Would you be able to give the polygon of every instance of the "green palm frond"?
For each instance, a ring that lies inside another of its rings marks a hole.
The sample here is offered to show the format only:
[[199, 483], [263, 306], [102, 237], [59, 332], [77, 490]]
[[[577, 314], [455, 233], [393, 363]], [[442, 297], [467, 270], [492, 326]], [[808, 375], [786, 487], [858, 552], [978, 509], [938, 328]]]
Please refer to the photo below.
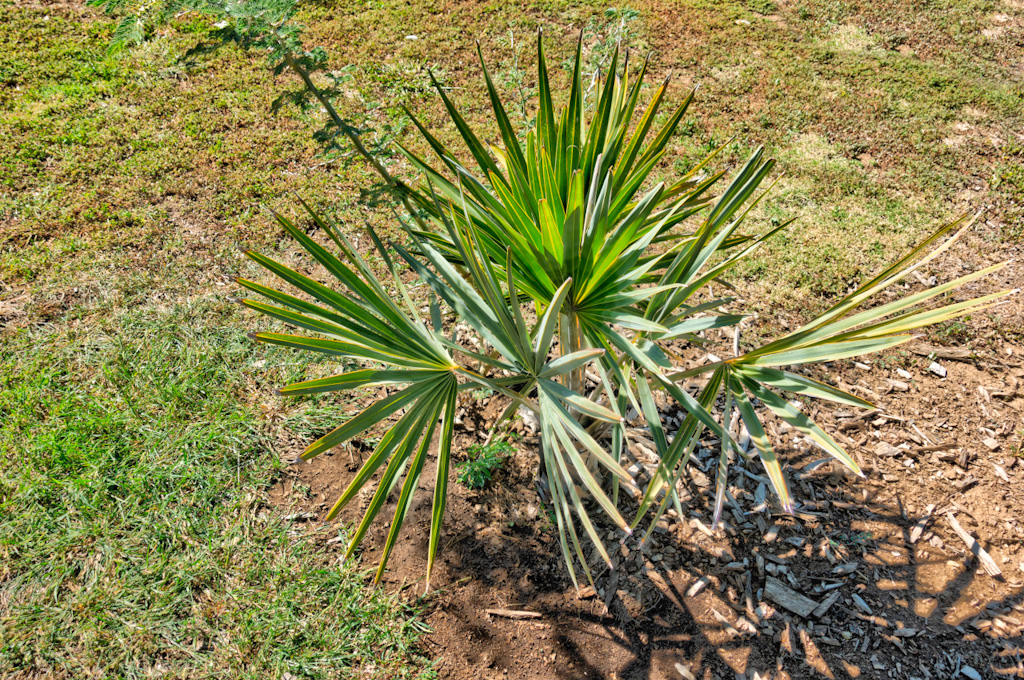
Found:
[[[676, 181], [654, 181], [673, 134], [694, 98], [693, 91], [656, 127], [667, 96], [667, 79], [640, 105], [646, 62], [633, 74], [616, 51], [592, 95], [585, 91], [578, 43], [567, 104], [557, 109], [551, 89], [543, 41], [538, 39], [538, 106], [536, 120], [520, 142], [478, 48], [484, 81], [503, 148], [484, 145], [444, 88], [430, 78], [471, 159], [465, 164], [410, 112], [410, 117], [435, 160], [429, 162], [404, 145], [399, 148], [424, 180], [418, 188], [399, 184], [403, 200], [420, 211], [392, 259], [375, 232], [368, 232], [392, 276], [387, 286], [379, 280], [336, 226], [305, 209], [330, 242], [330, 249], [280, 215], [277, 219], [333, 280], [328, 286], [257, 253], [250, 256], [292, 289], [290, 293], [242, 279], [239, 283], [264, 299], [243, 303], [300, 330], [297, 334], [257, 333], [258, 340], [357, 362], [356, 370], [282, 387], [283, 396], [383, 386], [388, 393], [310, 445], [301, 456], [307, 460], [346, 441], [382, 428], [378, 444], [327, 516], [331, 520], [379, 473], [375, 492], [347, 548], [351, 555], [390, 496], [398, 500], [376, 577], [383, 572], [436, 439], [437, 463], [429, 541], [428, 578], [440, 544], [457, 399], [470, 388], [485, 387], [508, 400], [502, 419], [525, 407], [537, 416], [540, 426], [539, 457], [569, 574], [578, 586], [576, 564], [592, 582], [591, 559], [615, 565], [602, 540], [602, 522], [612, 522], [625, 536], [680, 502], [675, 490], [705, 430], [722, 442], [715, 477], [715, 523], [723, 509], [731, 453], [759, 459], [784, 511], [795, 503], [764, 424], [765, 417], [781, 419], [854, 472], [861, 473], [853, 457], [784, 394], [869, 409], [871, 403], [790, 368], [882, 351], [910, 340], [915, 329], [987, 308], [1006, 294], [935, 305], [955, 289], [997, 271], [1001, 264], [874, 307], [874, 296], [949, 249], [956, 238], [940, 240], [966, 219], [948, 226], [805, 326], [749, 352], [707, 364], [687, 367], [673, 345], [704, 342], [699, 334], [737, 326], [745, 317], [731, 310], [734, 298], [710, 299], [704, 292], [790, 221], [757, 235], [746, 233], [751, 212], [772, 187], [764, 185], [776, 164], [758, 148], [726, 183], [724, 171], [708, 172], [719, 148]], [[631, 406], [647, 426], [659, 460], [649, 482], [641, 489], [620, 462], [629, 443], [623, 417]], [[686, 415], [674, 437], [666, 430], [654, 396], [659, 391], [671, 397]], [[429, 326], [418, 314], [423, 302], [403, 285], [397, 263], [405, 265], [429, 289]], [[475, 341], [443, 334], [442, 303], [473, 333]], [[619, 491], [624, 487], [640, 502], [636, 518], [623, 517]], [[742, 450], [730, 430], [733, 413], [749, 434], [751, 453]], [[695, 397], [681, 387], [687, 378], [703, 381]]]

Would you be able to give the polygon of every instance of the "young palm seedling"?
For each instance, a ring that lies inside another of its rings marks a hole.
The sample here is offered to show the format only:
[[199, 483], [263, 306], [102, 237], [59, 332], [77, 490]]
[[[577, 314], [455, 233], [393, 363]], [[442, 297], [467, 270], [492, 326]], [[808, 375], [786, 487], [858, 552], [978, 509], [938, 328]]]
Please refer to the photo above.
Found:
[[[401, 148], [424, 182], [413, 188], [384, 175], [412, 212], [404, 244], [391, 244], [401, 259], [476, 337], [472, 341], [444, 333], [440, 303], [432, 297], [429, 319], [422, 318], [383, 242], [369, 232], [392, 277], [388, 284], [377, 278], [337, 226], [305, 209], [328, 238], [328, 248], [280, 215], [277, 220], [335, 280], [327, 286], [259, 254], [250, 255], [304, 298], [241, 279], [240, 284], [270, 301], [244, 304], [305, 331], [300, 334], [257, 333], [258, 340], [361, 362], [365, 368], [282, 388], [284, 396], [385, 385], [389, 394], [308, 447], [301, 458], [310, 459], [389, 420], [384, 436], [327, 516], [332, 519], [381, 470], [375, 493], [347, 549], [354, 552], [390, 495], [397, 492], [397, 505], [378, 570], [379, 579], [401, 528], [435, 436], [438, 442], [427, 574], [435, 562], [445, 507], [457, 394], [485, 387], [509, 401], [504, 418], [523, 408], [536, 416], [540, 431], [539, 461], [569, 574], [577, 585], [577, 566], [592, 580], [584, 539], [610, 567], [596, 512], [613, 522], [625, 536], [678, 501], [675, 487], [706, 429], [721, 443], [716, 479], [715, 523], [723, 507], [730, 454], [748, 457], [729, 427], [741, 421], [784, 509], [793, 502], [764, 424], [766, 415], [783, 420], [855, 473], [862, 474], [854, 459], [790, 399], [792, 395], [870, 409], [871, 403], [792, 369], [880, 351], [911, 340], [915, 329], [986, 308], [1005, 292], [936, 307], [928, 303], [999, 268], [1000, 264], [877, 307], [873, 297], [949, 248], [955, 238], [941, 240], [968, 220], [945, 226], [904, 257], [795, 332], [731, 358], [687, 366], [679, 350], [703, 331], [736, 327], [744, 317], [723, 311], [734, 299], [710, 297], [708, 287], [789, 222], [757, 235], [746, 230], [748, 214], [767, 192], [762, 187], [774, 164], [759, 148], [728, 182], [724, 172], [705, 172], [717, 151], [672, 182], [652, 182], [652, 175], [693, 98], [692, 92], [657, 126], [669, 81], [662, 82], [644, 108], [639, 105], [646, 63], [633, 74], [616, 52], [593, 95], [587, 95], [578, 45], [567, 104], [557, 110], [551, 90], [543, 43], [538, 41], [538, 111], [534, 127], [520, 141], [485, 66], [482, 73], [503, 147], [486, 147], [442, 88], [434, 83], [451, 120], [469, 150], [470, 164], [461, 160], [410, 113], [435, 162]], [[631, 409], [643, 420], [656, 447], [657, 469], [641, 488], [621, 463], [629, 434], [624, 418]], [[654, 393], [665, 392], [687, 415], [673, 438], [665, 429]], [[627, 520], [618, 501], [624, 487], [639, 509]], [[703, 385], [695, 397], [682, 388], [682, 382], [697, 380]]]

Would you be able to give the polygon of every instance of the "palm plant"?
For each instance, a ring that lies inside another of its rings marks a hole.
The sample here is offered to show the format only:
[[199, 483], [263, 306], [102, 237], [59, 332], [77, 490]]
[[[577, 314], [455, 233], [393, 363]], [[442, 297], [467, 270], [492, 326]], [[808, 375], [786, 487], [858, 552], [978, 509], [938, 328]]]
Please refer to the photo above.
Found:
[[[731, 452], [748, 458], [729, 425], [742, 422], [784, 510], [794, 503], [763, 423], [767, 414], [785, 421], [855, 473], [862, 474], [855, 460], [784, 394], [871, 408], [870, 402], [790, 369], [884, 350], [910, 340], [915, 329], [985, 308], [1005, 292], [934, 308], [928, 302], [998, 269], [1002, 264], [879, 306], [869, 306], [873, 296], [948, 249], [955, 237], [938, 244], [953, 228], [970, 226], [965, 218], [946, 226], [893, 265], [795, 332], [734, 357], [688, 367], [677, 348], [702, 342], [699, 332], [737, 327], [744, 317], [723, 311], [733, 298], [709, 298], [707, 288], [789, 222], [755, 236], [742, 231], [751, 210], [768, 192], [760, 188], [774, 165], [759, 148], [727, 183], [724, 172], [704, 174], [716, 151], [671, 184], [651, 179], [693, 97], [692, 92], [656, 127], [668, 84], [666, 79], [637, 118], [646, 62], [633, 74], [617, 52], [593, 95], [587, 95], [578, 44], [567, 105], [555, 110], [542, 40], [537, 43], [539, 106], [534, 127], [519, 138], [484, 65], [483, 74], [503, 148], [486, 147], [440, 85], [434, 84], [477, 169], [470, 169], [410, 113], [427, 147], [438, 157], [436, 166], [403, 145], [403, 153], [424, 178], [421, 187], [409, 187], [383, 173], [413, 213], [402, 225], [408, 241], [391, 247], [430, 291], [430, 319], [424, 318], [377, 233], [369, 232], [391, 275], [389, 285], [378, 279], [337, 226], [303, 205], [333, 247], [326, 247], [281, 215], [278, 221], [334, 279], [329, 287], [259, 254], [249, 255], [305, 298], [242, 279], [240, 284], [270, 301], [243, 303], [305, 331], [301, 334], [257, 333], [257, 340], [362, 362], [364, 368], [283, 388], [285, 396], [386, 385], [391, 393], [309, 446], [301, 456], [306, 461], [388, 420], [385, 434], [328, 515], [331, 520], [383, 468], [371, 501], [347, 548], [351, 555], [394, 490], [399, 494], [377, 575], [381, 575], [408, 511], [435, 434], [439, 432], [427, 571], [434, 565], [444, 514], [457, 395], [468, 389], [488, 388], [509, 400], [503, 419], [525, 408], [540, 421], [540, 463], [568, 571], [577, 586], [576, 564], [593, 581], [582, 538], [587, 536], [604, 562], [613, 565], [593, 515], [597, 509], [626, 535], [678, 502], [675, 487], [705, 429], [721, 442], [715, 501], [715, 524], [721, 514]], [[646, 423], [660, 462], [642, 489], [622, 465], [630, 408]], [[666, 431], [654, 399], [656, 390], [666, 392], [687, 415], [674, 438]], [[475, 336], [444, 334], [441, 300]], [[639, 507], [630, 521], [621, 514], [620, 489], [630, 492]], [[704, 381], [696, 398], [680, 387], [682, 380]]]

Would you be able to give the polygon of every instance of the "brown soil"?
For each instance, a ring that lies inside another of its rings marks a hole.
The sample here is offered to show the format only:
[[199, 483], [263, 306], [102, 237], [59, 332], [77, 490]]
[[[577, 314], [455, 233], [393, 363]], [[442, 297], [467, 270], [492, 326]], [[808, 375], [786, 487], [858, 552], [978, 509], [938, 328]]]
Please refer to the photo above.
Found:
[[[547, 519], [534, 484], [536, 438], [528, 433], [485, 491], [473, 492], [451, 478], [442, 555], [433, 575], [433, 592], [419, 600], [428, 629], [422, 644], [441, 678], [722, 678], [885, 678], [1024, 677], [1024, 544], [1021, 442], [1024, 408], [1024, 350], [1021, 302], [1016, 299], [998, 310], [1000, 323], [988, 316], [967, 322], [967, 357], [937, 360], [948, 370], [944, 379], [928, 371], [932, 358], [900, 350], [858, 366], [846, 361], [827, 370], [831, 380], [878, 403], [880, 412], [864, 417], [822, 404], [812, 415], [861, 460], [868, 477], [857, 480], [785, 431], [773, 437], [786, 460], [791, 487], [801, 505], [791, 517], [758, 502], [759, 463], [746, 463], [747, 474], [734, 469], [729, 485], [738, 507], [727, 508], [725, 525], [710, 536], [714, 453], [712, 441], [685, 483], [683, 517], [667, 516], [641, 550], [634, 539], [615, 549], [616, 570], [596, 576], [597, 591], [575, 592], [562, 562], [555, 529]], [[271, 497], [286, 512], [323, 516], [360, 465], [359, 445], [290, 468]], [[422, 596], [432, 483], [424, 481], [388, 568], [384, 586], [412, 598]], [[827, 611], [803, 617], [763, 595], [769, 577], [819, 603], [839, 594]], [[467, 411], [455, 443], [456, 455], [484, 437], [499, 404], [494, 400]], [[980, 541], [1003, 572], [999, 579], [987, 575], [949, 524], [947, 512]], [[1016, 253], [977, 255], [981, 247], [957, 249], [941, 263], [942, 270], [955, 275], [967, 256], [986, 261]], [[1016, 262], [983, 288], [1021, 288], [1024, 271]], [[380, 521], [369, 534], [361, 558], [373, 567], [386, 530]], [[535, 612], [537, 618], [515, 619], [486, 613], [489, 608]], [[934, 335], [909, 347], [925, 351], [924, 344], [942, 344]], [[363, 507], [357, 501], [343, 519], [356, 520]], [[325, 550], [342, 552], [343, 544], [325, 539]], [[708, 585], [690, 595], [700, 578]], [[305, 442], [284, 443], [297, 451]]]

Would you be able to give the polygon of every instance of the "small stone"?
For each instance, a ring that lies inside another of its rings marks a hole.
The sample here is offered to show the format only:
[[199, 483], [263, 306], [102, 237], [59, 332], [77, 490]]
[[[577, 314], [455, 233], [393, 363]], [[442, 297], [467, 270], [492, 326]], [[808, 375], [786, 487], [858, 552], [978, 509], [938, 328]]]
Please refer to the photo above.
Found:
[[539, 429], [539, 417], [532, 411], [524, 406], [520, 406], [517, 412], [527, 430], [535, 434]]
[[912, 374], [907, 371], [903, 369], [897, 369], [897, 375], [902, 378], [906, 380], [912, 379]]
[[928, 367], [929, 371], [943, 378], [947, 376], [947, 369], [940, 364], [936, 362], [932, 362]]

